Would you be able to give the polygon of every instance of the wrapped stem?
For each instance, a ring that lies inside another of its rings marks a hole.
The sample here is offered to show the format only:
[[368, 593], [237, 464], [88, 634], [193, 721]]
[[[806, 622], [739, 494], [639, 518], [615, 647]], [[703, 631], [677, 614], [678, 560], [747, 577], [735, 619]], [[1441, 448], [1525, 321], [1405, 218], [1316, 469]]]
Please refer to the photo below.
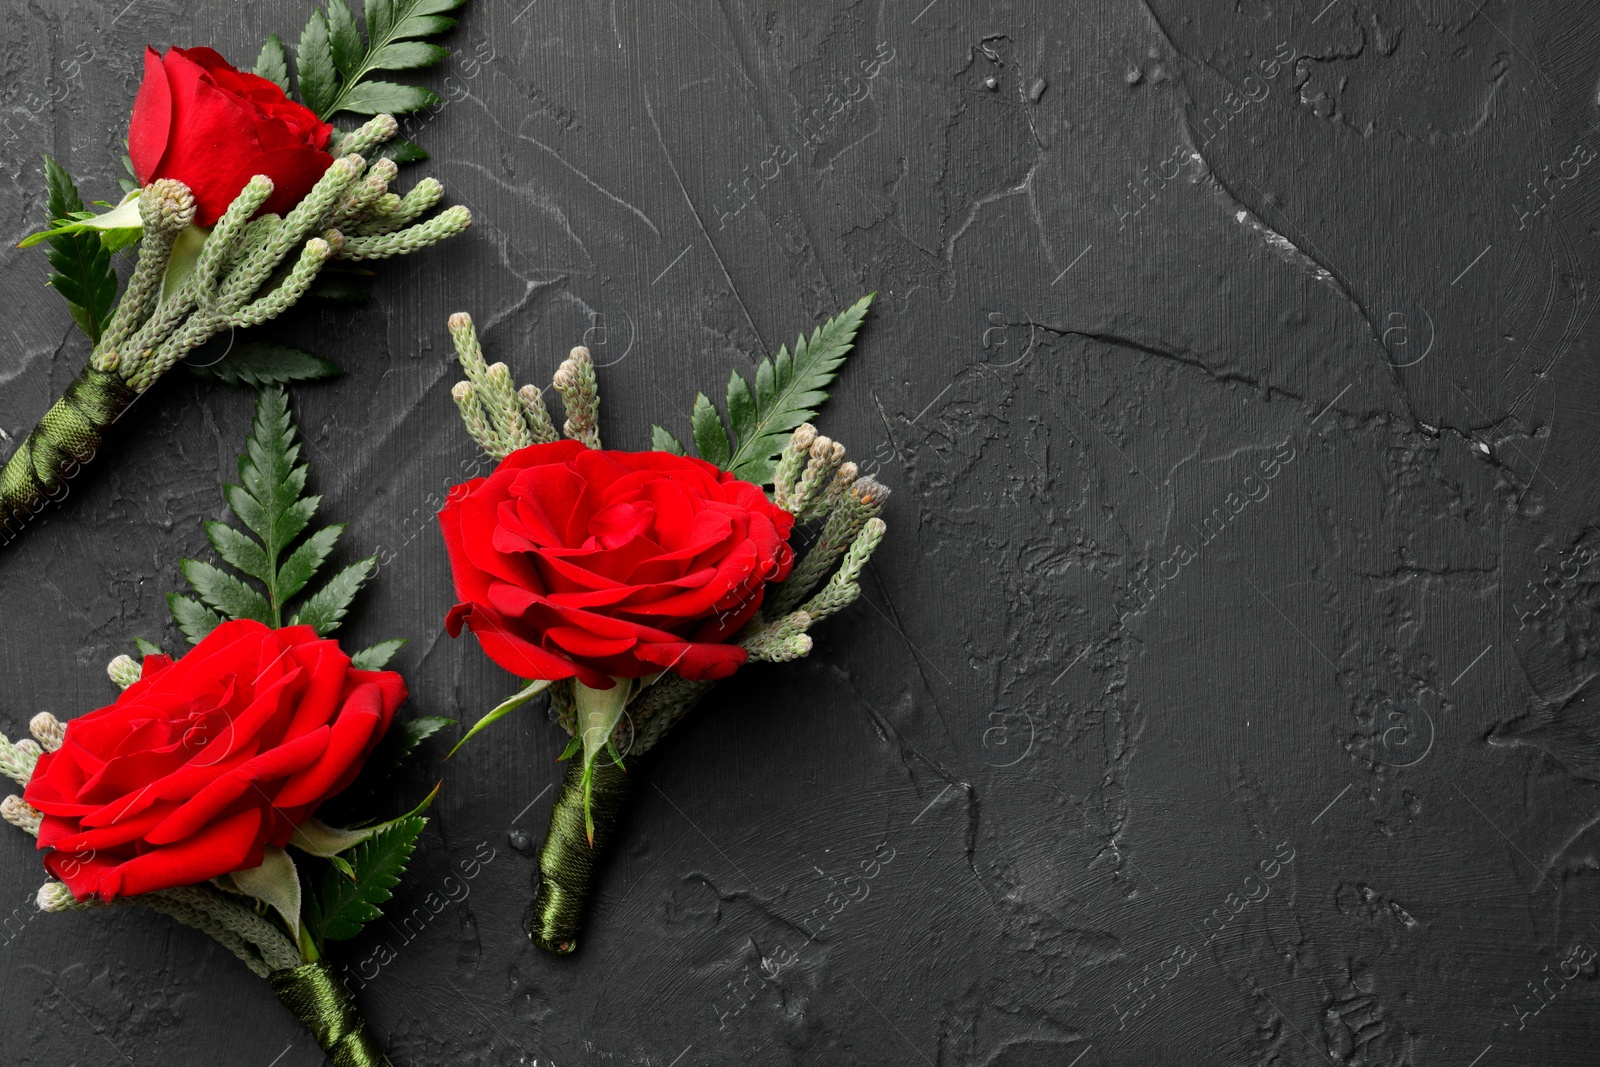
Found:
[[9, 459], [0, 475], [0, 538], [14, 539], [28, 518], [42, 509], [49, 500], [59, 498], [77, 469], [92, 460], [102, 444], [105, 434], [138, 395], [115, 373], [88, 367], [79, 374]]
[[[563, 956], [575, 950], [586, 903], [598, 869], [621, 818], [634, 779], [621, 765], [604, 758], [594, 761], [586, 784], [583, 759], [569, 759], [566, 773], [551, 811], [548, 833], [539, 853], [539, 869], [530, 934], [536, 946]], [[593, 843], [588, 839], [585, 808], [593, 827]]]
[[273, 971], [267, 978], [280, 1000], [312, 1033], [334, 1067], [391, 1067], [378, 1042], [361, 1016], [350, 994], [339, 981], [326, 960]]

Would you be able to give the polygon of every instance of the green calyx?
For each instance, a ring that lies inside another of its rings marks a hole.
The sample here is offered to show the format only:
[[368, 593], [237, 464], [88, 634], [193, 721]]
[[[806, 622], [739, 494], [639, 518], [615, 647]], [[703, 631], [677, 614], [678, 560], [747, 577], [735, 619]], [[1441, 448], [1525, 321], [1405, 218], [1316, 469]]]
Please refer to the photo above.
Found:
[[574, 681], [574, 691], [578, 729], [563, 758], [581, 749], [583, 762], [582, 784], [586, 835], [592, 847], [595, 839], [595, 826], [593, 816], [593, 791], [595, 762], [602, 752], [608, 752], [618, 767], [622, 767], [622, 758], [612, 742], [612, 736], [625, 711], [632, 688], [631, 680], [616, 678], [611, 689], [595, 689]]

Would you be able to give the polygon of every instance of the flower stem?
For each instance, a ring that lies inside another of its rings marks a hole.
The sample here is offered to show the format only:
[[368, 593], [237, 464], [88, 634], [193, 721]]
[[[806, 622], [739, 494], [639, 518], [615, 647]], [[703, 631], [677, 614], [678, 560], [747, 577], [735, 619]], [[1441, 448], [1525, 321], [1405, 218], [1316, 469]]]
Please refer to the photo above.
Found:
[[334, 1067], [391, 1067], [390, 1063], [356, 1007], [350, 994], [335, 976], [332, 967], [324, 960], [273, 972], [267, 977], [279, 999], [311, 1032]]
[[[549, 829], [539, 855], [539, 870], [530, 935], [536, 946], [562, 956], [574, 952], [588, 895], [598, 869], [621, 818], [633, 780], [629, 772], [608, 758], [596, 759], [585, 773], [585, 761], [578, 757], [569, 761], [565, 776], [551, 811]], [[586, 821], [593, 824], [592, 845], [587, 830]]]
[[85, 464], [92, 460], [102, 444], [105, 434], [138, 395], [114, 372], [85, 367], [9, 459], [0, 475], [0, 541], [14, 540], [27, 520], [50, 501], [64, 494], [68, 480]]

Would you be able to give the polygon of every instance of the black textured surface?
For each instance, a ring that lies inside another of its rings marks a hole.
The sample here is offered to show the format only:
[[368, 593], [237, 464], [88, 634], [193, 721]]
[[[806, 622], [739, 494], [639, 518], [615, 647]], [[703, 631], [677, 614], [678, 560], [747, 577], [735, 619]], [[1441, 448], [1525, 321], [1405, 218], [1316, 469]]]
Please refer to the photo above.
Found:
[[[475, 455], [451, 405], [447, 313], [469, 309], [521, 380], [541, 380], [579, 340], [597, 352], [608, 444], [642, 449], [652, 419], [684, 432], [691, 396], [869, 289], [882, 296], [822, 425], [897, 490], [863, 604], [829, 624], [809, 662], [745, 671], [684, 724], [653, 760], [575, 958], [545, 956], [522, 933], [560, 736], [535, 713], [508, 720], [445, 767], [436, 820], [391, 921], [343, 948], [368, 1016], [399, 1066], [446, 1064], [1383, 1065], [1508, 1067], [1592, 1062], [1596, 1040], [1600, 731], [1587, 687], [1600, 670], [1594, 338], [1600, 9], [1545, 0], [1072, 0], [1064, 4], [473, 0], [439, 85], [449, 99], [419, 132], [436, 173], [480, 221], [448, 247], [384, 266], [374, 304], [300, 309], [288, 334], [349, 367], [346, 379], [293, 392], [327, 515], [351, 521], [349, 547], [378, 546], [389, 564], [343, 633], [358, 644], [399, 634], [415, 712], [477, 717], [513, 686], [470, 642], [441, 635], [451, 588], [431, 511]], [[138, 633], [176, 644], [162, 604], [246, 432], [250, 396], [176, 374], [137, 405], [105, 461], [0, 559], [0, 727], [16, 736], [36, 709], [74, 715], [111, 699], [102, 666]], [[151, 913], [36, 916], [37, 857], [12, 831], [0, 837], [0, 987], [6, 1064], [319, 1064], [314, 1045], [266, 987], [216, 945]], [[247, 63], [267, 32], [296, 33], [305, 4], [6, 0], [0, 118], [6, 249], [39, 221], [44, 151], [110, 199], [143, 44], [210, 44]], [[8, 356], [0, 364], [0, 429], [19, 440], [86, 358], [37, 252], [0, 252]]]

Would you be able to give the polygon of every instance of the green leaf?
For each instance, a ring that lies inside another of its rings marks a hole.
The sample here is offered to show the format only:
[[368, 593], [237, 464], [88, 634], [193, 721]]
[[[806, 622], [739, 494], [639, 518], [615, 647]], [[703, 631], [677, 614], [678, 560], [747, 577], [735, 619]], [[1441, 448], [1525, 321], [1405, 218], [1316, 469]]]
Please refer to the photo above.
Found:
[[387, 158], [398, 164], [404, 164], [422, 161], [430, 158], [428, 152], [412, 141], [400, 138], [395, 138], [386, 143], [378, 153], [379, 158]]
[[[803, 334], [797, 339], [792, 356], [785, 345], [774, 358], [764, 360], [757, 366], [752, 405], [745, 405], [743, 393], [730, 380], [729, 389], [730, 422], [734, 445], [725, 462], [717, 463], [739, 478], [759, 484], [770, 483], [777, 458], [795, 428], [815, 417], [852, 346], [875, 294], [869, 294], [813, 331], [808, 340]], [[702, 458], [712, 459], [702, 450]], [[699, 419], [698, 400], [695, 417]]]
[[540, 679], [532, 682], [525, 688], [507, 699], [480, 719], [454, 747], [446, 758], [450, 758], [476, 734], [530, 700], [549, 687], [551, 681]]
[[190, 598], [174, 593], [169, 593], [167, 598], [169, 609], [180, 631], [191, 644], [197, 644], [223, 621], [222, 617]]
[[135, 643], [136, 649], [141, 656], [160, 655], [164, 654], [159, 646], [141, 637], [135, 637]]
[[296, 53], [299, 92], [304, 105], [326, 119], [338, 94], [338, 72], [334, 62], [327, 18], [321, 10], [313, 10], [298, 42]]
[[353, 48], [341, 22], [345, 16], [336, 11], [345, 0], [330, 0], [329, 21], [334, 38], [332, 52], [339, 80], [334, 92], [313, 102], [308, 94], [304, 101], [325, 120], [343, 111], [359, 114], [391, 113], [399, 116], [437, 103], [438, 97], [429, 90], [388, 81], [369, 80], [374, 72], [416, 69], [432, 65], [448, 55], [448, 49], [421, 39], [438, 36], [454, 27], [455, 20], [445, 14], [459, 8], [466, 0], [365, 0], [365, 50]]
[[295, 381], [331, 378], [344, 373], [338, 364], [319, 356], [288, 346], [265, 341], [253, 341], [233, 346], [221, 359], [208, 365], [184, 364], [195, 374], [231, 385], [265, 386], [286, 384]]
[[737, 371], [731, 371], [726, 394], [726, 401], [729, 423], [735, 427], [749, 427], [755, 424], [757, 417], [757, 410], [747, 382]]
[[264, 848], [263, 861], [259, 866], [233, 872], [219, 881], [224, 887], [262, 901], [274, 908], [282, 917], [293, 938], [298, 941], [301, 927], [301, 883], [294, 862], [283, 848], [269, 844]]
[[416, 41], [405, 41], [391, 44], [374, 51], [366, 62], [371, 70], [402, 70], [424, 68], [438, 63], [449, 55], [449, 50], [437, 45]]
[[292, 620], [292, 625], [311, 625], [319, 635], [325, 636], [339, 625], [355, 595], [375, 570], [377, 556], [374, 555], [349, 566], [337, 573], [319, 590], [306, 600]]
[[729, 440], [721, 418], [714, 406], [703, 392], [696, 395], [690, 423], [699, 457], [723, 469], [728, 465], [730, 452]]
[[415, 847], [416, 839], [428, 821], [421, 817], [409, 817], [361, 843], [347, 857], [354, 878], [348, 877], [333, 868], [325, 872], [320, 894], [321, 937], [329, 941], [346, 940], [357, 935], [364, 924], [382, 916], [381, 905], [391, 899], [393, 887], [397, 884]]
[[290, 555], [278, 569], [275, 592], [280, 602], [285, 602], [300, 593], [319, 569], [345, 529], [344, 523], [329, 526], [317, 531], [303, 541]]
[[375, 671], [384, 669], [401, 647], [409, 642], [405, 639], [394, 639], [379, 643], [354, 653], [351, 657], [351, 664], [355, 669]]
[[347, 79], [355, 73], [363, 57], [363, 44], [353, 15], [343, 0], [329, 0], [327, 11], [331, 53], [334, 64], [341, 75]]
[[[303, 595], [345, 531], [343, 523], [321, 527], [298, 542], [320, 505], [320, 496], [304, 496], [308, 468], [298, 462], [300, 452], [285, 393], [275, 386], [259, 393], [252, 430], [238, 463], [239, 484], [223, 486], [226, 502], [245, 530], [215, 521], [205, 523], [205, 534], [221, 561], [260, 585], [260, 589], [213, 564], [184, 559], [180, 569], [199, 600], [178, 596], [169, 598], [174, 617], [187, 637], [196, 642], [225, 618], [257, 620], [272, 627], [282, 627], [290, 602]], [[322, 588], [305, 596], [293, 621], [308, 623], [323, 635], [338, 625], [356, 592], [375, 568], [374, 556], [336, 573]]]
[[430, 90], [421, 87], [404, 85], [394, 82], [376, 80], [359, 83], [341, 96], [341, 109], [358, 114], [373, 115], [384, 113], [399, 115], [419, 110], [438, 102], [438, 96]]
[[200, 561], [185, 559], [180, 564], [181, 572], [204, 604], [229, 619], [253, 619], [269, 626], [276, 625], [271, 608], [264, 596], [240, 580], [209, 564]]
[[652, 425], [651, 432], [651, 446], [653, 450], [665, 452], [681, 456], [686, 454], [684, 446], [668, 431], [658, 425]]
[[277, 34], [271, 34], [263, 45], [255, 65], [253, 73], [274, 83], [287, 94], [290, 90], [287, 56], [282, 42]]
[[261, 545], [245, 534], [219, 521], [207, 521], [203, 527], [208, 540], [221, 559], [234, 568], [265, 583], [271, 581], [273, 577], [271, 566]]
[[[112, 252], [93, 229], [86, 232], [63, 233], [49, 238], [48, 262], [52, 270], [46, 281], [67, 300], [72, 318], [92, 343], [97, 343], [111, 315], [117, 297], [117, 278], [109, 260]], [[47, 220], [52, 226], [85, 210], [72, 177], [47, 155], [44, 160], [47, 191]]]

